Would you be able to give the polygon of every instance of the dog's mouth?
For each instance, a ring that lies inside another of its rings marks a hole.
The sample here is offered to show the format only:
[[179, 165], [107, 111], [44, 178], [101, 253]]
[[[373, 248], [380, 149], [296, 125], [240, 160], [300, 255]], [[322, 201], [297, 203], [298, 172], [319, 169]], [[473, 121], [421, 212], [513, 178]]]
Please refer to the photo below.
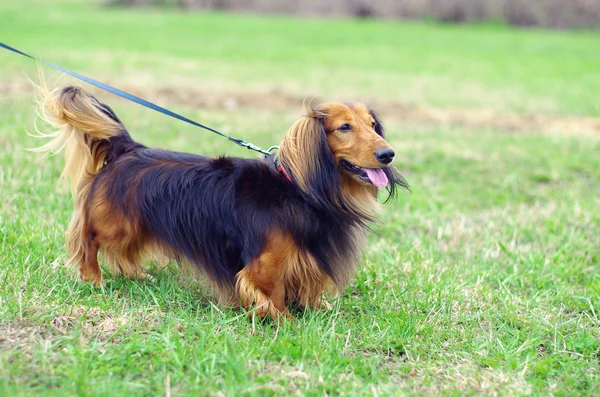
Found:
[[378, 188], [382, 188], [387, 186], [389, 181], [387, 176], [385, 173], [383, 168], [363, 168], [355, 165], [344, 159], [341, 159], [339, 162], [340, 166], [345, 170], [350, 173], [357, 176], [361, 180], [371, 184]]

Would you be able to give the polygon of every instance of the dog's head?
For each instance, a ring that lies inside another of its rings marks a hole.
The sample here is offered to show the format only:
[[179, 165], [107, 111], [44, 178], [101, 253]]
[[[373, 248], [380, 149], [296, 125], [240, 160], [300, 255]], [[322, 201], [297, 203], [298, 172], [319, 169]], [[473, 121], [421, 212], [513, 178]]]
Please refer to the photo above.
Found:
[[383, 136], [383, 125], [374, 112], [361, 104], [326, 104], [321, 107], [320, 111], [325, 115], [322, 119], [324, 129], [329, 147], [339, 170], [355, 179], [359, 183], [382, 188], [387, 187], [390, 183], [391, 164], [395, 154], [393, 149]]
[[281, 163], [301, 190], [316, 199], [322, 198], [335, 201], [341, 197], [340, 186], [341, 180], [344, 176], [355, 184], [360, 185], [368, 189], [386, 188], [392, 196], [398, 186], [408, 188], [405, 181], [393, 167], [394, 150], [385, 139], [383, 126], [375, 111], [362, 104], [350, 103], [328, 103], [307, 109], [306, 116], [296, 122], [291, 128], [281, 144], [279, 152]]

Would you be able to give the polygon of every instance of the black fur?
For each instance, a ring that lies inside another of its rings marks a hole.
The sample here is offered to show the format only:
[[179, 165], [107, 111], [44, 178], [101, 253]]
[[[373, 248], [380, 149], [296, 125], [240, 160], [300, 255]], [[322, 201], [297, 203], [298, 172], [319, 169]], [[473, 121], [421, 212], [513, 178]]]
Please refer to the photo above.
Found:
[[[93, 182], [91, 196], [102, 185], [111, 204], [125, 215], [139, 220], [142, 233], [173, 250], [176, 257], [186, 259], [211, 276], [222, 287], [233, 287], [236, 274], [263, 250], [267, 234], [277, 228], [289, 231], [300, 248], [311, 253], [321, 267], [336, 283], [341, 282], [347, 269], [339, 258], [347, 257], [347, 252], [355, 249], [352, 232], [355, 227], [363, 227], [366, 220], [349, 210], [344, 202], [340, 188], [339, 172], [328, 147], [324, 130], [322, 142], [318, 142], [321, 168], [312, 175], [310, 191], [304, 192], [275, 169], [270, 159], [263, 160], [222, 157], [216, 159], [193, 154], [148, 148], [133, 141], [124, 129], [122, 134], [109, 140], [106, 155], [106, 163]], [[392, 173], [388, 175], [391, 185], [404, 182]], [[103, 106], [106, 112], [118, 120], [110, 108]]]

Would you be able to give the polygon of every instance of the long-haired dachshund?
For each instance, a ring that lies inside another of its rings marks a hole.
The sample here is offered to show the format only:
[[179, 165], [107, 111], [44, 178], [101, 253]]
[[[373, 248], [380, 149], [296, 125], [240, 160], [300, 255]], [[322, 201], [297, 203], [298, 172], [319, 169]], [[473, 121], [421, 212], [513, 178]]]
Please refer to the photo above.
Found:
[[285, 303], [306, 307], [323, 307], [321, 296], [329, 289], [340, 290], [351, 280], [371, 222], [375, 221], [378, 208], [377, 189], [386, 187], [392, 196], [398, 187], [408, 188], [406, 182], [391, 165], [395, 153], [385, 139], [382, 124], [375, 112], [364, 105], [353, 103], [329, 103], [307, 109], [306, 115], [292, 125], [282, 142], [277, 156], [264, 159], [214, 158], [147, 147], [134, 141], [113, 111], [80, 87], [71, 87], [44, 93], [40, 103], [41, 117], [59, 130], [44, 137], [51, 138], [40, 150], [56, 152], [64, 148], [67, 161], [62, 175], [69, 177], [75, 201], [74, 211], [67, 235], [70, 262], [78, 264], [81, 278], [97, 286], [103, 282], [97, 256], [101, 253], [112, 271], [131, 277], [142, 276], [142, 256], [160, 252], [180, 263], [192, 265], [204, 275], [222, 304], [257, 308], [253, 312], [262, 317], [291, 317]]

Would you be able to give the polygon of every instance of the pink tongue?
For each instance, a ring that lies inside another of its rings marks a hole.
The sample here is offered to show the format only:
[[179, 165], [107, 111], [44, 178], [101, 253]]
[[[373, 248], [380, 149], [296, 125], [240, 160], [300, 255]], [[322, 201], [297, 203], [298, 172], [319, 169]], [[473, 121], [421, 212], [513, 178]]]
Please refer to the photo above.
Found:
[[381, 188], [387, 186], [388, 182], [388, 179], [383, 170], [384, 169], [370, 169], [366, 168], [363, 170], [365, 170], [370, 180], [376, 188]]

